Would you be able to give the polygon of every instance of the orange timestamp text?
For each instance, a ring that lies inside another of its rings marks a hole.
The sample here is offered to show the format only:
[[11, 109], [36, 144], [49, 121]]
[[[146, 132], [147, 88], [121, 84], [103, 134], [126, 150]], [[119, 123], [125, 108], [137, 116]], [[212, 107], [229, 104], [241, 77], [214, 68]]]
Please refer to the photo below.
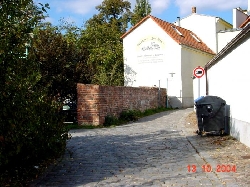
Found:
[[[215, 172], [236, 172], [236, 165], [226, 164], [217, 164], [215, 170]], [[213, 170], [212, 166], [210, 164], [206, 164], [201, 166], [202, 170], [202, 172], [212, 172]], [[187, 165], [187, 171], [190, 172], [197, 172], [197, 166], [195, 165]]]

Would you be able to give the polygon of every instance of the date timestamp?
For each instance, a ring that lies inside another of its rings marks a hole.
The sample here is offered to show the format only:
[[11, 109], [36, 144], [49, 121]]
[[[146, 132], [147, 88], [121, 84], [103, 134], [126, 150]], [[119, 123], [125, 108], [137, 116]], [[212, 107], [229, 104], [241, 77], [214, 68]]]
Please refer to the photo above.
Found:
[[[236, 165], [226, 164], [217, 164], [215, 169], [215, 172], [236, 172]], [[212, 166], [210, 164], [206, 164], [201, 166], [202, 170], [202, 172], [212, 172], [213, 170]], [[197, 166], [195, 165], [187, 165], [187, 171], [190, 172], [197, 172]]]

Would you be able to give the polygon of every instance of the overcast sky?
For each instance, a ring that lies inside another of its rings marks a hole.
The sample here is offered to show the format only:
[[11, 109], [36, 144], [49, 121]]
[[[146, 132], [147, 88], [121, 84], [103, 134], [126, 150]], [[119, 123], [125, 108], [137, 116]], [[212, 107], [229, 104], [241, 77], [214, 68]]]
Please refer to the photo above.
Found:
[[[232, 24], [232, 9], [235, 8], [240, 7], [243, 9], [247, 9], [248, 0], [148, 0], [152, 7], [152, 15], [169, 22], [175, 22], [177, 17], [184, 17], [191, 14], [191, 9], [193, 6], [197, 7], [197, 13], [220, 17]], [[36, 2], [40, 2], [44, 4], [49, 2], [50, 8], [48, 12], [49, 16], [48, 21], [52, 22], [52, 24], [58, 24], [58, 20], [63, 18], [71, 22], [73, 22], [79, 26], [83, 25], [85, 21], [92, 17], [94, 14], [98, 13], [95, 8], [96, 6], [101, 4], [103, 0], [33, 0]], [[135, 4], [136, 0], [128, 0], [131, 4], [131, 8], [133, 11]]]

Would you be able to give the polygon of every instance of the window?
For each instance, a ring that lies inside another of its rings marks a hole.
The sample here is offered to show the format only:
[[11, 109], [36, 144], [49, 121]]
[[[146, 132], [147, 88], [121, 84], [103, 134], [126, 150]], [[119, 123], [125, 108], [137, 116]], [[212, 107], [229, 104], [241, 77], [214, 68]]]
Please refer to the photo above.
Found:
[[170, 27], [173, 28], [180, 36], [184, 36], [182, 34], [176, 27], [172, 26]]
[[194, 34], [190, 33], [190, 34], [196, 41], [200, 43], [201, 42]]

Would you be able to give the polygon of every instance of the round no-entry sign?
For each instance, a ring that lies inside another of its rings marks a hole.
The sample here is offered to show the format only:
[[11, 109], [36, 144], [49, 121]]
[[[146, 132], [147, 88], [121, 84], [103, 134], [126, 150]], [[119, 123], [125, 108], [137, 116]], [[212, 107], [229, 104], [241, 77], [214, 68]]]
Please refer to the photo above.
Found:
[[205, 71], [204, 68], [203, 68], [199, 66], [197, 67], [193, 70], [193, 74], [196, 78], [200, 78], [204, 75]]

